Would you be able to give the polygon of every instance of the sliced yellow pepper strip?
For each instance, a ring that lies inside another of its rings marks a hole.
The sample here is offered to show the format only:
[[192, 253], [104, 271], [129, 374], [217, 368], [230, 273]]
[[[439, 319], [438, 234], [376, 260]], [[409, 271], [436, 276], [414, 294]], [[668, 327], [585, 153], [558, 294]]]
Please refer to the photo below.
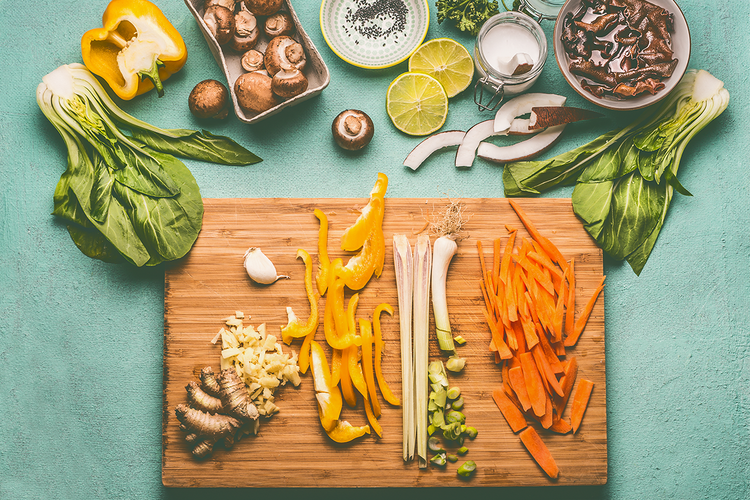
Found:
[[377, 396], [373, 366], [372, 345], [372, 326], [370, 322], [361, 318], [359, 323], [362, 340], [362, 369], [374, 415], [378, 419], [381, 414], [381, 407]]
[[359, 253], [351, 258], [343, 269], [341, 274], [345, 284], [349, 288], [353, 290], [359, 290], [363, 288], [371, 278], [373, 274], [379, 277], [382, 271], [385, 253], [385, 242], [382, 230], [382, 225], [378, 224], [377, 227], [373, 227], [369, 237], [365, 241]]
[[307, 321], [303, 323], [299, 321], [291, 310], [291, 308], [287, 308], [289, 316], [289, 321], [287, 325], [281, 329], [282, 338], [285, 343], [290, 344], [294, 338], [306, 337], [316, 331], [319, 323], [317, 298], [312, 281], [312, 260], [309, 254], [303, 249], [298, 249], [297, 254], [297, 258], [301, 258], [305, 265], [305, 274], [304, 283], [311, 311]]
[[319, 219], [320, 223], [318, 247], [318, 258], [319, 262], [318, 269], [316, 276], [316, 281], [318, 292], [321, 296], [325, 295], [328, 285], [328, 274], [331, 265], [327, 250], [328, 228], [328, 222], [326, 214], [319, 209], [315, 209], [314, 214]]
[[342, 355], [342, 351], [338, 349], [333, 349], [332, 352], [331, 381], [334, 386], [338, 386], [340, 381], [341, 369]]
[[341, 443], [349, 442], [366, 434], [370, 434], [370, 426], [368, 425], [356, 427], [351, 425], [349, 422], [342, 420], [338, 420], [335, 427], [331, 430], [327, 431], [327, 435], [334, 441]]
[[368, 390], [363, 371], [363, 369], [358, 359], [358, 350], [357, 346], [352, 346], [347, 349], [348, 355], [348, 366], [350, 378], [353, 385], [362, 396], [366, 399], [368, 398]]
[[[324, 314], [324, 329], [326, 340], [331, 347], [335, 349], [345, 349], [352, 345], [357, 345], [361, 344], [361, 338], [357, 335], [354, 329], [349, 327], [349, 321], [347, 311], [344, 307], [344, 303], [345, 285], [343, 279], [338, 276], [341, 272], [341, 259], [336, 259], [332, 263], [329, 275], [329, 283], [326, 304]], [[353, 306], [356, 308], [356, 299]]]
[[341, 370], [340, 385], [343, 398], [350, 407], [355, 407], [357, 403], [357, 398], [352, 382], [350, 374], [349, 360], [350, 354], [350, 348], [342, 350]]
[[377, 224], [382, 223], [384, 211], [384, 206], [383, 202], [388, 182], [387, 176], [381, 173], [378, 177], [370, 199], [368, 203], [362, 210], [354, 224], [345, 230], [342, 236], [341, 243], [342, 250], [349, 251], [355, 251], [361, 248], [369, 234], [370, 228]]
[[337, 426], [343, 404], [340, 390], [337, 385], [332, 383], [331, 376], [325, 354], [321, 346], [316, 341], [311, 341], [311, 368], [321, 424], [326, 431], [330, 431]]
[[382, 428], [379, 423], [376, 416], [375, 416], [374, 412], [371, 408], [371, 401], [365, 398], [364, 407], [365, 405], [365, 410], [368, 421], [377, 435], [382, 438]]
[[382, 370], [382, 364], [381, 360], [384, 343], [382, 336], [380, 322], [380, 314], [384, 311], [393, 316], [393, 309], [388, 303], [382, 303], [376, 307], [373, 317], [374, 341], [375, 350], [374, 357], [375, 372], [381, 393], [386, 401], [393, 405], [399, 406], [401, 404], [400, 399], [393, 394], [386, 382]]

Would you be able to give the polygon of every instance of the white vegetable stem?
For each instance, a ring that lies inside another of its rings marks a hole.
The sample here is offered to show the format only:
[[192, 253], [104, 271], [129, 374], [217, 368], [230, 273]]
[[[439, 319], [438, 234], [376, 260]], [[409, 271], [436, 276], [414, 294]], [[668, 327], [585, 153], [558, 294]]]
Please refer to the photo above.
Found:
[[413, 299], [414, 331], [414, 367], [416, 407], [415, 416], [416, 420], [417, 454], [419, 458], [419, 468], [426, 468], [428, 463], [427, 449], [428, 433], [427, 429], [428, 409], [428, 373], [429, 351], [429, 300], [430, 290], [429, 286], [432, 255], [429, 235], [423, 234], [418, 237], [414, 254], [414, 295]]
[[433, 253], [432, 278], [432, 301], [436, 332], [437, 339], [441, 350], [450, 354], [455, 353], [455, 348], [452, 337], [448, 312], [446, 292], [447, 278], [447, 274], [450, 263], [457, 250], [457, 245], [454, 239], [450, 236], [441, 236], [435, 241]]
[[416, 440], [414, 386], [414, 371], [412, 341], [413, 256], [411, 247], [406, 235], [394, 235], [393, 241], [394, 261], [399, 307], [402, 373], [402, 403], [403, 421], [402, 425], [403, 437], [403, 461], [411, 461], [414, 456]]

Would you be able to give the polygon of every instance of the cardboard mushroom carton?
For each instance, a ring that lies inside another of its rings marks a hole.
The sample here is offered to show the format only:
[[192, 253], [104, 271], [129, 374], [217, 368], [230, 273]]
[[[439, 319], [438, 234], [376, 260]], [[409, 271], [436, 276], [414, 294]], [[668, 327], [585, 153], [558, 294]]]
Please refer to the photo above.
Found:
[[[285, 97], [271, 92], [271, 76], [254, 76], [250, 78], [244, 75], [251, 74], [242, 66], [243, 49], [237, 50], [238, 44], [231, 41], [220, 44], [212, 32], [216, 30], [213, 19], [206, 22], [205, 16], [207, 0], [185, 0], [186, 5], [195, 18], [217, 63], [222, 70], [226, 78], [236, 116], [245, 123], [256, 123], [285, 109], [321, 93], [329, 85], [330, 77], [328, 69], [315, 46], [304, 30], [289, 0], [282, 0], [281, 12], [286, 12], [294, 25], [294, 33], [282, 35], [291, 37], [303, 50], [306, 61], [301, 67], [300, 74], [290, 76], [290, 71], [297, 71], [293, 67], [282, 75], [285, 79], [281, 84], [285, 90], [290, 87], [290, 78], [306, 80], [306, 85], [297, 84], [297, 88], [307, 88], [300, 93], [279, 90], [279, 83], [273, 87]], [[264, 54], [273, 37], [265, 32], [264, 25], [267, 15], [257, 15], [258, 39], [252, 48]], [[267, 103], [259, 107], [246, 105], [249, 94], [258, 99]], [[241, 1], [237, 0], [234, 14], [242, 12], [244, 8]], [[232, 0], [208, 0], [212, 3], [233, 4]], [[242, 88], [235, 87], [239, 78]]]

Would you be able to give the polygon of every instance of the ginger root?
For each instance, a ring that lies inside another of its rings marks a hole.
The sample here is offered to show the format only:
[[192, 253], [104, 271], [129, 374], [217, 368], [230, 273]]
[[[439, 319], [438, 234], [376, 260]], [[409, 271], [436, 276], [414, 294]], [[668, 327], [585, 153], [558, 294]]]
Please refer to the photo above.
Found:
[[187, 432], [185, 440], [191, 448], [193, 455], [199, 459], [208, 457], [212, 452], [215, 445], [220, 443], [227, 449], [231, 448], [238, 437], [238, 431], [245, 429], [252, 433], [257, 433], [259, 412], [251, 400], [246, 387], [234, 368], [224, 369], [217, 378], [211, 367], [204, 367], [200, 373], [201, 383], [191, 381], [186, 387], [189, 403], [177, 405], [174, 412], [181, 424], [181, 429]]

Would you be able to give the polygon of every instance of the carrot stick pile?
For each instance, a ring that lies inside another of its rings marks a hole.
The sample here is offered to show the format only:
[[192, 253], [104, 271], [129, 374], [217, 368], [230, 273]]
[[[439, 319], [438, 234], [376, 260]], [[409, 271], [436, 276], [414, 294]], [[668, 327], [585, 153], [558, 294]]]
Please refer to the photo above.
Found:
[[586, 379], [580, 380], [573, 401], [569, 422], [562, 417], [577, 378], [578, 366], [575, 356], [566, 357], [566, 348], [573, 347], [581, 336], [598, 297], [604, 286], [604, 276], [577, 319], [575, 315], [575, 262], [566, 260], [556, 246], [539, 232], [527, 216], [513, 200], [508, 200], [532, 239], [519, 238], [517, 230], [507, 226], [509, 237], [504, 247], [499, 238], [494, 240], [491, 268], [485, 260], [481, 241], [478, 245], [482, 275], [480, 283], [486, 306], [484, 312], [491, 334], [489, 347], [502, 371], [502, 389], [494, 390], [492, 397], [514, 433], [518, 433], [522, 442], [532, 456], [550, 478], [557, 478], [559, 471], [552, 456], [539, 435], [528, 423], [535, 421], [543, 428], [553, 432], [564, 434], [578, 430], [594, 384]]

